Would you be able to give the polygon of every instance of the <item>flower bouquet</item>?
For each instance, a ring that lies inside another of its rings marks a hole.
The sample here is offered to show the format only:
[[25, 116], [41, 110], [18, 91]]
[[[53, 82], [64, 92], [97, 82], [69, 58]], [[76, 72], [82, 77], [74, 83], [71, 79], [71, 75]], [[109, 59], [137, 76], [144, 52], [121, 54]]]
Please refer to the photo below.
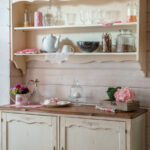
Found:
[[137, 110], [139, 106], [139, 102], [135, 100], [136, 96], [135, 92], [132, 89], [128, 88], [124, 88], [119, 87], [115, 88], [108, 88], [107, 93], [107, 94], [109, 98], [108, 100], [105, 100], [101, 102], [100, 106], [106, 108], [110, 108], [123, 111], [132, 111]]
[[15, 95], [15, 104], [18, 105], [27, 105], [28, 103], [29, 96], [30, 96], [28, 87], [24, 85], [17, 84], [12, 88], [10, 89], [10, 93], [14, 95]]

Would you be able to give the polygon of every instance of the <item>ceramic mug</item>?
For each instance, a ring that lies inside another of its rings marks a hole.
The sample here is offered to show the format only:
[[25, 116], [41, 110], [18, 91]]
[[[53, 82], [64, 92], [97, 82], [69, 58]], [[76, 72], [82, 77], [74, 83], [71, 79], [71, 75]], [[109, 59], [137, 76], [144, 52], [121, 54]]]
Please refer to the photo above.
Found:
[[74, 48], [72, 46], [68, 45], [64, 45], [62, 49], [62, 53], [73, 53], [74, 52]]

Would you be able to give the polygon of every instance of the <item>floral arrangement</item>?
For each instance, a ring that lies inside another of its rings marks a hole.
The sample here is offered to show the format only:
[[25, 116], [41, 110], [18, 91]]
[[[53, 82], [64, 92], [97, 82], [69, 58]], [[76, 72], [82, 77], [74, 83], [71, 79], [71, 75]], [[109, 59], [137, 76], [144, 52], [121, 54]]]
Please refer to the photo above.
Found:
[[134, 101], [136, 96], [135, 92], [131, 89], [126, 87], [127, 88], [116, 87], [118, 88], [108, 88], [107, 93], [109, 97], [109, 98], [111, 101], [126, 102], [126, 103]]
[[19, 94], [25, 94], [29, 93], [29, 91], [28, 87], [24, 85], [17, 84], [12, 88], [10, 89], [10, 93], [14, 95]]
[[116, 101], [121, 102], [128, 102], [126, 103], [134, 101], [136, 96], [135, 92], [129, 88], [121, 88], [120, 90], [119, 88], [115, 94], [115, 97]]

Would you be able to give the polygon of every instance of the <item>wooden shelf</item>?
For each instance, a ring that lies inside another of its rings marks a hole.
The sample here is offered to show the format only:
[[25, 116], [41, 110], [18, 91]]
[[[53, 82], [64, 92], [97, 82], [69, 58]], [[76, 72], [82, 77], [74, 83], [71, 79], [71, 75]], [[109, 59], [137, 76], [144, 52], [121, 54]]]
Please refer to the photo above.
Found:
[[119, 28], [123, 28], [136, 27], [137, 25], [137, 23], [118, 23], [108, 26], [98, 25], [100, 24], [92, 25], [76, 25], [68, 26], [70, 25], [66, 26], [49, 26], [33, 27], [14, 27], [14, 30], [17, 31], [34, 31], [38, 30], [36, 31], [43, 30], [56, 30], [54, 29], [59, 30], [59, 29], [63, 30], [68, 29], [66, 30], [71, 29], [77, 29], [77, 30], [81, 29], [86, 30], [88, 31], [92, 29], [97, 29], [95, 30], [99, 29], [110, 28], [115, 28], [115, 27]]
[[[66, 55], [73, 56], [136, 56], [137, 53], [135, 52], [126, 52], [122, 53], [72, 53]], [[64, 54], [58, 53], [48, 53], [34, 54], [18, 54], [16, 53], [13, 55], [18, 56], [45, 56], [50, 55], [55, 56], [62, 55]]]
[[[119, 33], [118, 31], [121, 29], [131, 29], [133, 34], [136, 38], [136, 42], [135, 44], [137, 51], [133, 53], [77, 53], [69, 54], [67, 63], [80, 63], [103, 62], [110, 62], [135, 61], [140, 64], [142, 72], [143, 71], [146, 73], [146, 20], [145, 12], [146, 14], [146, 0], [141, 0], [137, 1], [137, 22], [131, 23], [126, 23], [126, 14], [127, 0], [117, 1], [110, 0], [109, 4], [103, 0], [97, 1], [80, 1], [72, 0], [68, 3], [69, 2], [59, 2], [62, 1], [70, 1], [68, 0], [63, 0], [53, 1], [54, 8], [61, 7], [62, 12], [61, 13], [65, 15], [59, 20], [61, 24], [66, 24], [66, 15], [70, 9], [69, 13], [80, 12], [84, 7], [88, 10], [94, 10], [98, 8], [105, 10], [111, 10], [117, 5], [116, 12], [120, 12], [121, 16], [115, 19], [118, 20], [122, 20], [124, 23], [118, 23], [108, 26], [99, 25], [99, 24], [80, 25], [81, 19], [78, 13], [77, 17], [74, 21], [77, 25], [60, 25], [56, 26], [26, 27], [22, 27], [24, 20], [24, 10], [27, 9], [31, 10], [33, 12], [38, 11], [42, 12], [43, 15], [47, 13], [47, 11], [49, 4], [49, 0], [12, 0], [10, 12], [11, 16], [11, 28], [10, 32], [11, 38], [11, 59], [15, 64], [17, 68], [22, 70], [25, 75], [26, 69], [26, 62], [35, 60], [40, 61], [49, 61], [57, 56], [59, 57], [59, 54], [55, 53], [41, 54], [15, 54], [16, 51], [25, 49], [26, 48], [33, 48], [42, 49], [42, 39], [49, 34], [56, 34], [61, 35], [61, 47], [67, 43], [69, 45], [74, 45], [75, 49], [77, 48], [75, 43], [80, 40], [87, 41], [101, 41], [102, 34], [106, 32], [111, 33], [112, 39], [114, 44], [116, 38]], [[51, 16], [55, 16], [57, 12], [57, 8], [50, 11]], [[108, 21], [111, 20], [107, 18]], [[93, 22], [92, 17], [91, 20]]]
[[[76, 63], [80, 64], [96, 62], [115, 62], [132, 61], [136, 61], [137, 59], [137, 53], [135, 52], [131, 53], [77, 53], [66, 55], [64, 55], [64, 57], [66, 57], [68, 58], [67, 63]], [[58, 53], [45, 53], [43, 54], [14, 54], [14, 62], [18, 62], [20, 63], [16, 63], [17, 68], [21, 68], [24, 74], [26, 73], [26, 63], [30, 61], [51, 61], [53, 59], [59, 59], [59, 55], [61, 60], [61, 56], [63, 57], [63, 55]]]

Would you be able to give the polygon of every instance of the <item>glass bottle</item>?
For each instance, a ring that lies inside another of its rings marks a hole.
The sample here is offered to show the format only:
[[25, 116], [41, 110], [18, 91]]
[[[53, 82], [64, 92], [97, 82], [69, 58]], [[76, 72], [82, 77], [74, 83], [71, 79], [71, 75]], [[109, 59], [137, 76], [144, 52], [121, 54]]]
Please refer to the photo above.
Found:
[[39, 82], [36, 78], [36, 80], [29, 80], [27, 83], [28, 87], [30, 82], [31, 82], [33, 86], [33, 89], [30, 96], [29, 100], [29, 104], [32, 104], [30, 105], [35, 104], [43, 104], [44, 98], [45, 97], [41, 95], [39, 90], [38, 83]]
[[74, 80], [74, 82], [71, 88], [70, 89], [70, 96], [74, 101], [75, 99], [75, 105], [77, 106], [81, 105], [79, 103], [79, 99], [82, 98], [83, 90], [81, 86], [80, 86], [78, 81]]
[[135, 52], [136, 48], [135, 47], [135, 38], [133, 34], [132, 35], [132, 30], [127, 29], [118, 30], [120, 31], [120, 34], [118, 35], [116, 43], [117, 47], [117, 52]]
[[27, 9], [25, 9], [24, 12], [24, 27], [30, 27], [31, 25], [31, 20], [32, 22], [31, 17], [31, 11]]
[[51, 24], [52, 15], [51, 12], [52, 2], [50, 0], [49, 3], [45, 16], [44, 14], [44, 25], [46, 26], [50, 26]]
[[127, 20], [128, 24], [130, 22], [137, 22], [137, 7], [136, 2], [128, 2], [127, 15]]
[[102, 37], [102, 48], [103, 52], [112, 52], [112, 41], [111, 34], [107, 33], [104, 33]]

